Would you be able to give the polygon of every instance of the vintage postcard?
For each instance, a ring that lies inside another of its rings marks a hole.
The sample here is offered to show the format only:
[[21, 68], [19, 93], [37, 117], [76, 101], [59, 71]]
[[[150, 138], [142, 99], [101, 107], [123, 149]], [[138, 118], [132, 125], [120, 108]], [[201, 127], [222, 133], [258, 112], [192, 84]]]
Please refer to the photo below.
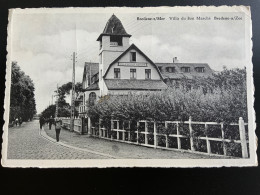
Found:
[[1, 163], [5, 167], [157, 167], [204, 167], [257, 166], [257, 139], [255, 134], [254, 87], [253, 83], [252, 44], [252, 28], [250, 7], [242, 6], [202, 7], [199, 7], [107, 8], [61, 8], [11, 9], [9, 13], [5, 99], [4, 128]]

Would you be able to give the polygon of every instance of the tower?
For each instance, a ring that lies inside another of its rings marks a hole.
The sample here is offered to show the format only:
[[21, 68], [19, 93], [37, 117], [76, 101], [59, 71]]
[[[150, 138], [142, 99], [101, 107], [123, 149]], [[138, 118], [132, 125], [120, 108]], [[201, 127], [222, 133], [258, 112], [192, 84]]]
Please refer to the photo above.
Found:
[[99, 56], [99, 85], [101, 92], [101, 96], [102, 94], [102, 90], [103, 86], [102, 83], [102, 78], [106, 71], [109, 65], [122, 53], [129, 47], [129, 39], [131, 35], [127, 33], [122, 24], [120, 20], [113, 14], [108, 21], [104, 29], [103, 33], [100, 34], [97, 40], [97, 42], [98, 40], [100, 45]]

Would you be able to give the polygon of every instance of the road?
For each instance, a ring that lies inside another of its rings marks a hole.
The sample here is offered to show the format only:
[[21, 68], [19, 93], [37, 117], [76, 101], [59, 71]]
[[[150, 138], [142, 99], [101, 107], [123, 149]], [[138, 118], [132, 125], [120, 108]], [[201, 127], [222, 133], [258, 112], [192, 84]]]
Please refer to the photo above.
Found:
[[132, 145], [125, 143], [121, 143], [113, 141], [89, 137], [85, 135], [79, 135], [76, 133], [66, 130], [62, 130], [59, 144], [55, 140], [55, 133], [54, 129], [48, 131], [47, 125], [45, 126], [45, 130], [39, 131], [39, 125], [38, 121], [33, 121], [31, 122], [25, 123], [20, 127], [9, 128], [8, 141], [8, 147], [7, 158], [10, 159], [109, 159], [113, 158], [124, 159], [128, 158], [137, 159], [200, 159], [215, 158], [205, 155], [195, 154], [177, 151], [170, 151], [158, 149], [148, 148], [141, 146]]
[[33, 122], [24, 123], [21, 127], [17, 127], [9, 128], [8, 141], [8, 147], [7, 158], [10, 159], [96, 159], [109, 158], [109, 157], [98, 155], [92, 153], [81, 151], [71, 148], [65, 147], [49, 140], [40, 135], [39, 130], [39, 125], [38, 121], [31, 121]]

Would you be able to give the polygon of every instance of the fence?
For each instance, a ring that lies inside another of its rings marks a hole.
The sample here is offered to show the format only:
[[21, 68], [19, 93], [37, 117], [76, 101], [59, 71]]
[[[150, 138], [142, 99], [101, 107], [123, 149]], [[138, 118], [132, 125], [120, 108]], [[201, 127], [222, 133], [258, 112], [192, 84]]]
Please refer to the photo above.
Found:
[[[82, 122], [80, 118], [75, 118], [74, 121], [74, 131], [79, 132], [77, 133], [82, 133]], [[72, 119], [68, 118], [62, 118], [62, 120], [63, 128], [68, 129], [70, 129], [70, 120]]]
[[110, 128], [104, 126], [102, 119], [96, 124], [90, 128], [90, 134], [97, 137], [128, 143], [157, 148], [170, 150], [187, 151], [194, 153], [204, 153], [211, 155], [232, 156], [236, 156], [245, 158], [249, 158], [248, 141], [248, 124], [243, 121], [241, 116], [237, 124], [233, 123], [234, 124], [224, 125], [223, 123], [211, 122], [193, 122], [190, 116], [189, 121], [179, 122], [181, 121], [170, 121], [160, 122], [143, 120], [135, 122], [114, 120], [110, 120]]

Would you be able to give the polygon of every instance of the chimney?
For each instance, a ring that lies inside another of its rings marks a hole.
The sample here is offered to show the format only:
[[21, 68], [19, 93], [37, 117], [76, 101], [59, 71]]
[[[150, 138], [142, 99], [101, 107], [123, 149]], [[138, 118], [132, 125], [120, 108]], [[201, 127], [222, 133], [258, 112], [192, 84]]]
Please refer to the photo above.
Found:
[[174, 57], [173, 59], [173, 63], [178, 63], [179, 62], [177, 58], [178, 57]]

